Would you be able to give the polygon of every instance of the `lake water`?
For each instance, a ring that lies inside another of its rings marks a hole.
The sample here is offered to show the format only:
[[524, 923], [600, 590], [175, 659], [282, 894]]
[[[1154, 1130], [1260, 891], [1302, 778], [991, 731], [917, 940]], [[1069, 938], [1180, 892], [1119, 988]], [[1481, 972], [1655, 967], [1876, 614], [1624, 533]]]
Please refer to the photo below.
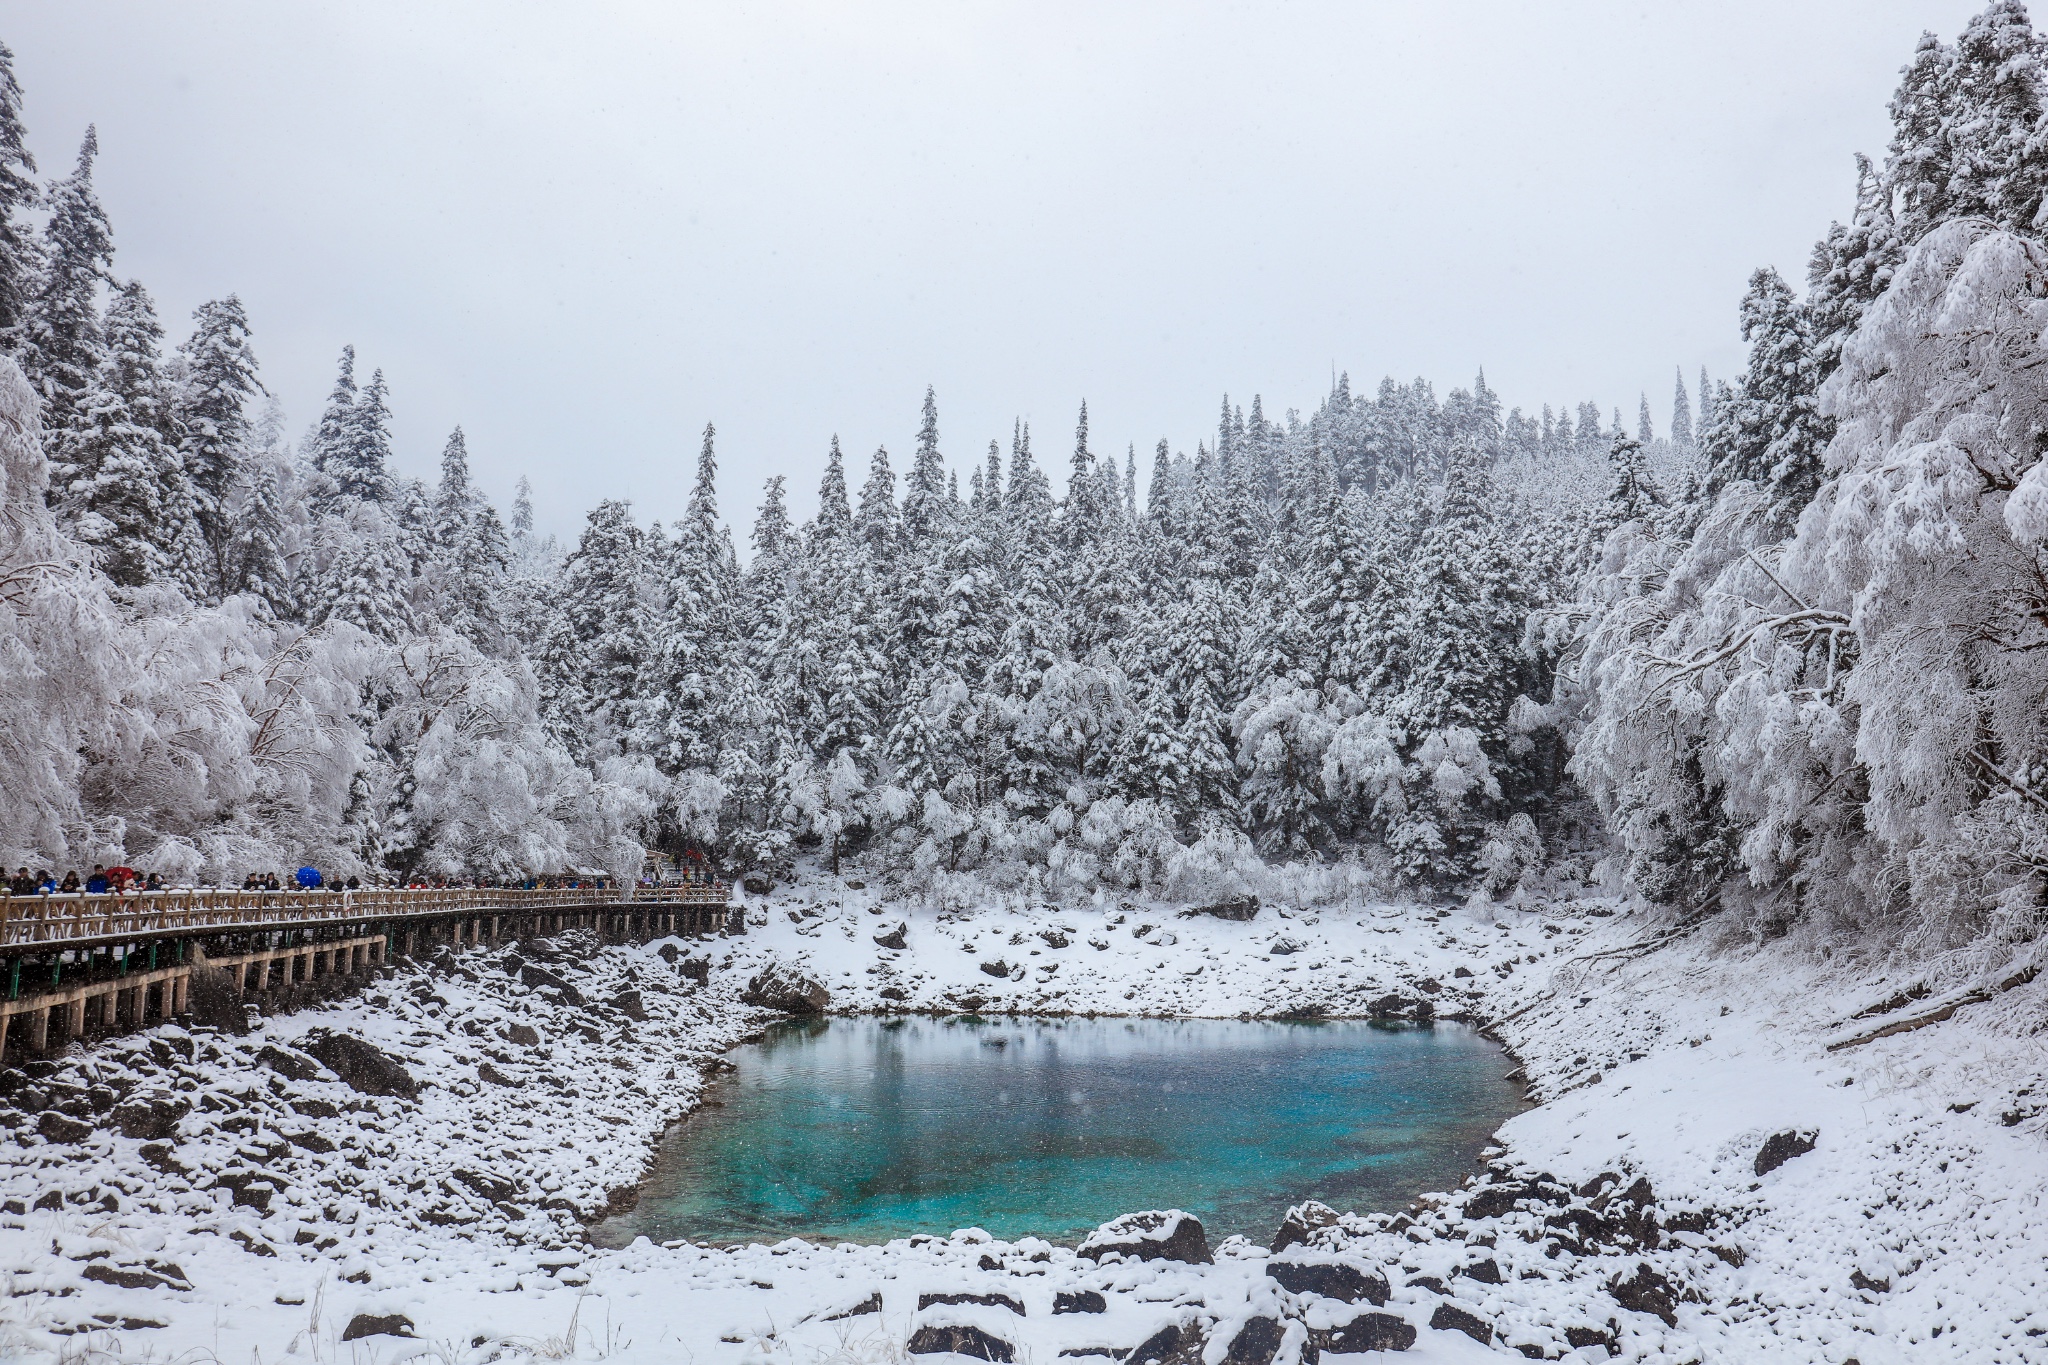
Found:
[[707, 1104], [664, 1137], [637, 1208], [592, 1230], [606, 1246], [650, 1239], [871, 1241], [978, 1226], [1005, 1240], [1030, 1234], [1068, 1243], [1120, 1212], [1178, 1206], [1200, 1216], [1213, 1241], [1234, 1232], [1268, 1241], [1287, 1205], [1309, 1198], [1354, 1211], [1400, 1208], [1419, 1192], [1456, 1187], [1497, 1125], [1525, 1105], [1504, 1052], [1463, 1025], [1381, 1027], [1361, 1022], [1261, 1023], [1226, 1021], [933, 1019], [860, 1017], [784, 1024], [732, 1054], [738, 1070], [710, 1087]]

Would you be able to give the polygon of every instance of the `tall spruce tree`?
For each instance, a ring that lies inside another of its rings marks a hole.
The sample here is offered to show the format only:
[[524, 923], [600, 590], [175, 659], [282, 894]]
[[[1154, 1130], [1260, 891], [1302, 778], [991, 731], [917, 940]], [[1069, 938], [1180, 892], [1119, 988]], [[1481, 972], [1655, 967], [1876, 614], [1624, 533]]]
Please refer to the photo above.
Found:
[[935, 392], [928, 386], [923, 405], [915, 455], [906, 481], [901, 513], [902, 532], [911, 544], [923, 544], [935, 535], [947, 519], [947, 487], [943, 457], [940, 453]]
[[267, 392], [256, 378], [257, 362], [250, 347], [247, 315], [237, 295], [204, 303], [194, 313], [195, 330], [179, 348], [185, 370], [176, 395], [175, 418], [185, 470], [192, 488], [198, 528], [206, 549], [208, 588], [215, 596], [231, 591], [229, 559], [234, 530], [229, 519], [235, 491], [246, 482], [243, 472], [251, 431], [247, 405], [253, 394]]
[[105, 354], [99, 304], [101, 286], [111, 281], [112, 239], [110, 224], [93, 188], [92, 171], [98, 148], [96, 130], [88, 127], [72, 174], [50, 184], [44, 195], [49, 214], [43, 230], [39, 264], [25, 321], [18, 333], [17, 359], [42, 400], [42, 423], [60, 462], [71, 458], [63, 451], [77, 410], [101, 369]]
[[26, 325], [37, 266], [35, 241], [20, 215], [38, 201], [34, 159], [26, 145], [26, 132], [22, 117], [22, 95], [13, 67], [13, 53], [0, 42], [0, 349], [15, 350], [20, 330]]
[[110, 578], [128, 587], [164, 580], [196, 592], [201, 559], [194, 493], [180, 456], [171, 389], [161, 370], [161, 328], [148, 295], [137, 282], [127, 281], [114, 292], [104, 323], [104, 360], [77, 404], [63, 445], [64, 463], [52, 466], [63, 482], [62, 509], [68, 513], [81, 539], [95, 546]]
[[1819, 489], [1825, 448], [1834, 428], [1831, 420], [1820, 413], [1816, 396], [1821, 378], [1821, 365], [1809, 313], [1774, 270], [1755, 271], [1741, 308], [1741, 332], [1751, 351], [1735, 400], [1724, 409], [1717, 403], [1714, 423], [1704, 442], [1711, 493], [1736, 480], [1747, 480], [1764, 487], [1775, 516], [1788, 527]]

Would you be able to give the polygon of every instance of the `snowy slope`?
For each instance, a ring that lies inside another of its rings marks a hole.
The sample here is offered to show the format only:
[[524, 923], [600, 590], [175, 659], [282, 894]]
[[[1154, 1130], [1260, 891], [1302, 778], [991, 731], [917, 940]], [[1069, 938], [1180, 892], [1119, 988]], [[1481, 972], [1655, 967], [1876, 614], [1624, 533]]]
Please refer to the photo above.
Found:
[[[274, 1020], [244, 1040], [157, 1029], [75, 1058], [10, 1098], [0, 1214], [0, 1356], [53, 1360], [86, 1344], [115, 1358], [391, 1361], [408, 1358], [898, 1359], [912, 1336], [978, 1331], [1033, 1360], [1154, 1343], [1153, 1358], [1220, 1360], [1240, 1332], [1289, 1358], [1372, 1314], [1414, 1330], [1413, 1361], [1521, 1358], [1825, 1361], [2048, 1360], [2042, 1252], [2048, 1157], [2030, 1088], [2040, 1078], [2022, 991], [1933, 1027], [1829, 1055], [1843, 1020], [1874, 1001], [1873, 991], [1754, 955], [1713, 956], [1683, 946], [1617, 967], [1576, 958], [1626, 940], [1633, 926], [1582, 905], [1551, 914], [1382, 907], [1261, 912], [1248, 924], [1112, 903], [945, 914], [881, 903], [867, 891], [818, 882], [757, 901], [747, 939], [600, 949], [585, 943], [536, 962], [584, 1003], [488, 949], [402, 973], [357, 1001]], [[1480, 1184], [1393, 1214], [1335, 1218], [1282, 1258], [1320, 1257], [1386, 1283], [1384, 1305], [1283, 1290], [1266, 1251], [1233, 1238], [1207, 1264], [1091, 1261], [1066, 1248], [945, 1229], [885, 1246], [590, 1249], [577, 1230], [636, 1178], [662, 1128], [689, 1108], [721, 1051], [756, 1026], [736, 995], [767, 963], [800, 964], [831, 988], [835, 1006], [1276, 1015], [1414, 1006], [1497, 1017], [1547, 1103], [1511, 1121]], [[23, 1104], [131, 1104], [161, 1087], [195, 1104], [160, 1146], [101, 1130], [79, 1142], [46, 1140]], [[420, 1099], [365, 1096], [291, 1056], [324, 1029], [361, 1036], [404, 1060]], [[1758, 1177], [1753, 1165], [1766, 1137], [1811, 1131], [1815, 1148]], [[359, 1316], [403, 1315], [415, 1335], [339, 1339]], [[678, 948], [703, 960], [710, 983], [700, 987], [670, 963]], [[876, 945], [902, 922], [903, 949]]]

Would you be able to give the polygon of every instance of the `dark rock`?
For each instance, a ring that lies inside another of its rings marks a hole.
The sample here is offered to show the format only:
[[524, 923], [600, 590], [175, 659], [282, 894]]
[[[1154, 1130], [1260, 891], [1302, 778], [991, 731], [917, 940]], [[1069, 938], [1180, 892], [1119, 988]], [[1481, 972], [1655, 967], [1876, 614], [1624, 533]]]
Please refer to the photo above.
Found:
[[1675, 1299], [1670, 1281], [1646, 1264], [1639, 1264], [1634, 1276], [1624, 1280], [1618, 1276], [1608, 1284], [1608, 1292], [1623, 1308], [1657, 1317], [1668, 1326], [1676, 1326]]
[[1140, 1260], [1163, 1259], [1198, 1264], [1213, 1263], [1202, 1225], [1197, 1218], [1180, 1210], [1164, 1211], [1144, 1211], [1124, 1215], [1100, 1226], [1076, 1249], [1080, 1257], [1097, 1260], [1110, 1253], [1120, 1253]]
[[414, 1324], [409, 1318], [401, 1314], [382, 1316], [361, 1313], [354, 1316], [343, 1331], [340, 1340], [346, 1342], [377, 1335], [412, 1337]]
[[260, 1212], [267, 1212], [271, 1200], [277, 1192], [278, 1180], [268, 1173], [245, 1169], [223, 1171], [215, 1177], [216, 1186], [232, 1191], [232, 1205], [255, 1208]]
[[709, 960], [705, 958], [695, 958], [686, 956], [676, 962], [675, 969], [680, 976], [693, 981], [699, 985], [707, 985], [711, 968]]
[[1275, 1317], [1255, 1316], [1241, 1324], [1226, 1350], [1220, 1365], [1271, 1365], [1285, 1336], [1285, 1328]]
[[1442, 989], [1441, 983], [1433, 978], [1420, 980], [1417, 984], [1418, 989], [1425, 993], [1432, 995], [1439, 993]]
[[491, 1084], [508, 1087], [515, 1086], [518, 1082], [500, 1070], [488, 1060], [479, 1063], [478, 1074], [480, 1080]]
[[[94, 1261], [81, 1273], [84, 1280], [132, 1289], [152, 1289], [162, 1287], [172, 1287], [170, 1279], [153, 1271], [136, 1267], [117, 1267], [102, 1261]], [[177, 1278], [183, 1280], [182, 1273]]]
[[1455, 979], [1470, 979], [1474, 975], [1470, 969], [1461, 965], [1455, 968], [1452, 974]]
[[985, 1361], [1010, 1363], [1016, 1358], [1012, 1344], [977, 1327], [960, 1324], [956, 1325], [927, 1325], [919, 1327], [908, 1340], [907, 1351], [912, 1354], [954, 1353]]
[[1057, 929], [1048, 928], [1039, 931], [1038, 936], [1047, 946], [1056, 950], [1066, 948], [1071, 945], [1071, 940], [1067, 934]]
[[367, 1042], [352, 1035], [319, 1031], [305, 1036], [303, 1049], [316, 1058], [352, 1089], [364, 1094], [417, 1099], [418, 1084], [401, 1063]]
[[1817, 1130], [1779, 1132], [1767, 1138], [1754, 1161], [1754, 1173], [1760, 1177], [1794, 1158], [1814, 1150], [1817, 1143]]
[[565, 1002], [579, 1008], [587, 1002], [579, 991], [562, 977], [544, 968], [529, 963], [520, 969], [519, 976], [522, 984], [531, 989], [549, 988], [558, 991]]
[[90, 1123], [71, 1118], [55, 1110], [48, 1110], [39, 1115], [36, 1127], [39, 1134], [51, 1142], [66, 1143], [78, 1143], [91, 1135], [94, 1130]]
[[895, 986], [882, 987], [878, 992], [880, 998], [900, 1003], [909, 999], [909, 992], [903, 988]]
[[241, 1229], [236, 1229], [229, 1234], [231, 1240], [239, 1244], [250, 1254], [263, 1258], [276, 1258], [278, 1253], [271, 1245]]
[[202, 953], [195, 948], [192, 955], [192, 967], [188, 980], [188, 1018], [190, 1023], [235, 1035], [247, 1034], [249, 1026], [242, 995], [234, 976], [224, 969], [210, 964]]
[[1439, 1303], [1428, 1324], [1434, 1330], [1453, 1330], [1463, 1332], [1482, 1345], [1490, 1344], [1493, 1336], [1493, 1329], [1491, 1324], [1471, 1313], [1448, 1303]]
[[1496, 1186], [1482, 1186], [1469, 1195], [1463, 1208], [1467, 1219], [1489, 1219], [1498, 1217], [1512, 1211], [1518, 1201], [1528, 1195], [1520, 1186]]
[[1269, 955], [1291, 955], [1301, 951], [1307, 946], [1292, 938], [1282, 937], [1274, 941], [1269, 947], [1268, 951]]
[[998, 959], [993, 961], [987, 961], [979, 963], [979, 970], [986, 975], [1003, 978], [1008, 976], [1011, 969], [1005, 961]]
[[1374, 1018], [1386, 1018], [1405, 1017], [1416, 1013], [1425, 1002], [1417, 1002], [1396, 994], [1390, 994], [1373, 1001], [1368, 1007], [1368, 1014]]
[[1569, 1326], [1563, 1330], [1568, 1345], [1575, 1349], [1593, 1346], [1601, 1346], [1607, 1349], [1610, 1353], [1618, 1349], [1618, 1338], [1611, 1332], [1584, 1326]]
[[878, 946], [893, 950], [904, 950], [907, 945], [907, 924], [900, 922], [881, 933], [873, 935], [873, 942]]
[[1303, 1359], [1313, 1362], [1324, 1352], [1335, 1354], [1359, 1354], [1371, 1351], [1407, 1351], [1418, 1337], [1415, 1328], [1398, 1315], [1369, 1311], [1338, 1327], [1310, 1332], [1308, 1347]]
[[452, 1172], [453, 1178], [468, 1188], [491, 1201], [496, 1202], [508, 1199], [519, 1192], [519, 1185], [510, 1179], [464, 1169], [458, 1169]]
[[750, 875], [743, 879], [742, 888], [747, 894], [764, 896], [770, 894], [774, 887], [774, 883], [765, 877]]
[[1591, 1199], [1597, 1197], [1607, 1185], [1619, 1185], [1621, 1178], [1619, 1174], [1609, 1171], [1600, 1173], [1576, 1188], [1574, 1192], [1578, 1197]]
[[666, 963], [672, 967], [682, 952], [681, 948], [675, 943], [663, 943], [656, 951], [658, 956]]
[[1327, 1205], [1311, 1200], [1289, 1208], [1270, 1246], [1272, 1252], [1277, 1253], [1293, 1245], [1305, 1242], [1314, 1230], [1335, 1225], [1339, 1220], [1339, 1214]]
[[137, 1151], [144, 1162], [161, 1173], [183, 1178], [189, 1177], [190, 1171], [176, 1160], [171, 1145], [161, 1142], [144, 1143]]
[[1494, 1285], [1504, 1284], [1504, 1279], [1498, 1262], [1490, 1258], [1469, 1263], [1460, 1270], [1464, 1276], [1478, 1282]]
[[1391, 1289], [1384, 1277], [1339, 1260], [1288, 1256], [1267, 1261], [1266, 1273], [1290, 1293], [1311, 1294], [1348, 1303], [1356, 1303], [1363, 1299], [1377, 1305], [1386, 1304]]
[[823, 1013], [830, 1003], [829, 992], [822, 984], [780, 964], [775, 964], [753, 977], [741, 997], [744, 1003], [783, 1014], [810, 1015]]
[[1547, 1216], [1544, 1221], [1546, 1227], [1570, 1231], [1583, 1241], [1593, 1244], [1611, 1243], [1615, 1240], [1618, 1230], [1616, 1224], [1587, 1208], [1575, 1207], [1558, 1214]]
[[1882, 1294], [1890, 1292], [1891, 1284], [1890, 1280], [1878, 1280], [1865, 1276], [1860, 1269], [1853, 1270], [1850, 1279], [1851, 1286], [1860, 1291]]
[[286, 1134], [287, 1141], [300, 1149], [318, 1154], [328, 1154], [337, 1150], [336, 1144], [316, 1131], [308, 1130], [293, 1134]]
[[339, 1115], [339, 1108], [329, 1101], [317, 1098], [296, 1098], [289, 1101], [291, 1109], [302, 1116], [310, 1118], [332, 1118]]
[[979, 1294], [963, 1292], [920, 1293], [917, 1306], [920, 1311], [932, 1305], [956, 1305], [965, 1304], [1006, 1308], [1019, 1316], [1024, 1316], [1026, 1311], [1021, 1302], [1004, 1294], [993, 1292]]
[[524, 1046], [540, 1046], [542, 1039], [538, 1030], [527, 1024], [515, 1022], [509, 1025], [507, 1032], [507, 1039], [514, 1044]]
[[610, 1006], [635, 1022], [646, 1022], [649, 1016], [646, 1010], [642, 993], [635, 988], [617, 993], [609, 1002]]
[[1204, 1338], [1199, 1327], [1174, 1324], [1163, 1328], [1133, 1349], [1125, 1359], [1125, 1365], [1199, 1365], [1203, 1358]]
[[75, 1118], [86, 1119], [94, 1114], [88, 1090], [84, 1087], [51, 1080], [44, 1087], [46, 1098], [43, 1107]]
[[64, 1203], [64, 1197], [62, 1191], [54, 1189], [45, 1192], [35, 1200], [31, 1207], [39, 1211], [46, 1210], [51, 1211], [62, 1210]]
[[192, 1108], [191, 1102], [173, 1091], [155, 1090], [138, 1096], [118, 1106], [113, 1113], [114, 1122], [123, 1136], [148, 1141], [156, 1141], [173, 1137], [178, 1123]]
[[311, 1057], [270, 1044], [266, 1044], [256, 1052], [256, 1060], [289, 1079], [300, 1082], [312, 1081], [324, 1074], [321, 1065]]
[[1197, 907], [1192, 907], [1182, 912], [1183, 916], [1209, 916], [1227, 921], [1246, 922], [1256, 919], [1261, 903], [1256, 895], [1247, 895]]
[[1099, 1292], [1091, 1290], [1061, 1291], [1055, 1293], [1053, 1314], [1097, 1314], [1106, 1312], [1107, 1306], [1104, 1296]]
[[867, 1298], [843, 1310], [825, 1315], [823, 1321], [841, 1321], [859, 1316], [879, 1314], [883, 1307], [883, 1296], [881, 1290], [876, 1290]]

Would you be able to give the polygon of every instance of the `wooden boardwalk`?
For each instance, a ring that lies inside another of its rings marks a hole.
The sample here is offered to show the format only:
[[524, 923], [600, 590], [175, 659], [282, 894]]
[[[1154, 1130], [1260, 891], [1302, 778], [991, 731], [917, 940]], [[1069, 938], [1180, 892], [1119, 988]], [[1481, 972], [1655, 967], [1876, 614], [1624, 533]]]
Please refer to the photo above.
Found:
[[393, 957], [445, 944], [457, 947], [583, 928], [614, 938], [642, 941], [662, 935], [745, 932], [726, 882], [653, 887], [500, 889], [366, 889], [351, 891], [285, 891], [189, 890], [96, 895], [0, 896], [0, 1062], [11, 1052], [43, 1053], [58, 1045], [186, 1014], [195, 971], [220, 971], [235, 998], [277, 1000], [301, 987], [341, 985], [335, 978], [361, 978]]
[[323, 924], [402, 921], [445, 917], [562, 916], [598, 911], [723, 910], [731, 900], [729, 883], [707, 882], [693, 885], [619, 888], [497, 889], [370, 888], [350, 891], [256, 891], [192, 889], [154, 892], [16, 896], [0, 893], [0, 957], [49, 948], [84, 948], [126, 941], [261, 931]]

